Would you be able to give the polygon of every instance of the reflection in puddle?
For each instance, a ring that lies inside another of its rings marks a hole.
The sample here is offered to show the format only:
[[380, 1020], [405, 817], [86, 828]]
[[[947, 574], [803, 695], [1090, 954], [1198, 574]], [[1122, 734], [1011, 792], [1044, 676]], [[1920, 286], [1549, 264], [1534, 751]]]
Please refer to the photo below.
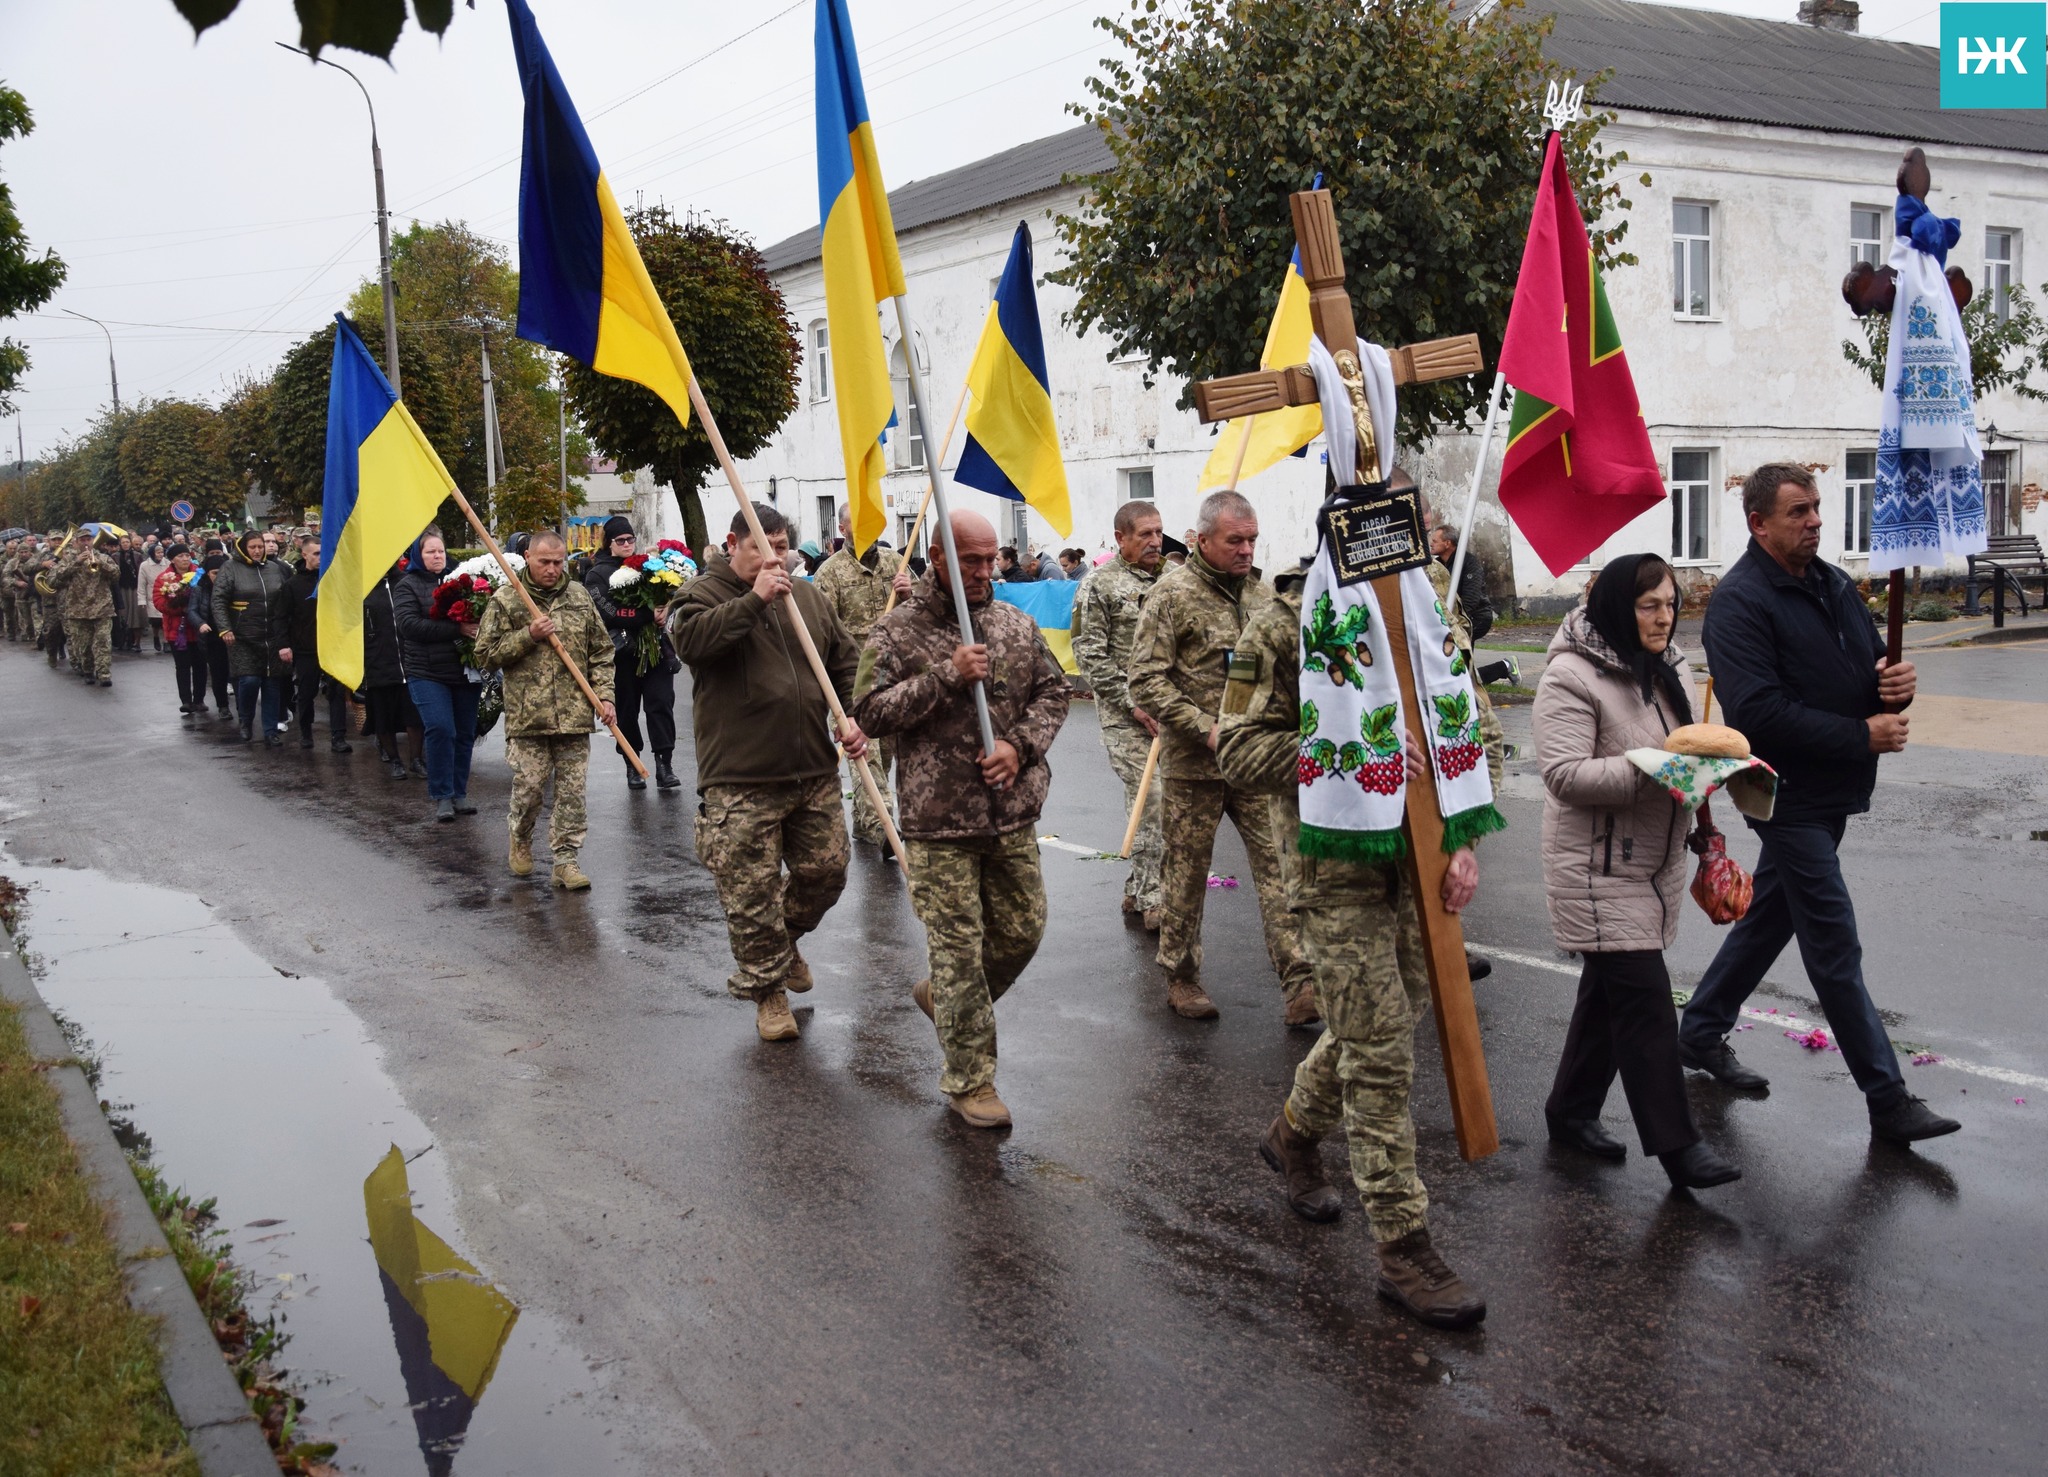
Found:
[[[31, 889], [22, 928], [44, 998], [94, 1041], [105, 1059], [101, 1095], [126, 1109], [168, 1181], [216, 1201], [237, 1261], [250, 1274], [252, 1315], [276, 1315], [290, 1340], [281, 1357], [310, 1403], [299, 1423], [303, 1439], [339, 1442], [336, 1466], [366, 1476], [467, 1473], [477, 1477], [545, 1477], [622, 1470], [611, 1428], [618, 1410], [553, 1318], [531, 1306], [516, 1311], [464, 1257], [450, 1169], [433, 1130], [405, 1105], [361, 1022], [318, 979], [288, 977], [245, 946], [212, 908], [188, 893], [112, 880], [94, 871], [24, 866], [0, 855], [0, 870]], [[377, 1190], [392, 1144], [402, 1146], [396, 1184]], [[492, 1312], [462, 1311], [463, 1292], [486, 1294]]]
[[430, 1475], [446, 1477], [518, 1315], [518, 1309], [415, 1215], [403, 1155], [395, 1144], [365, 1181], [364, 1194], [369, 1233], [398, 1350], [403, 1377]]

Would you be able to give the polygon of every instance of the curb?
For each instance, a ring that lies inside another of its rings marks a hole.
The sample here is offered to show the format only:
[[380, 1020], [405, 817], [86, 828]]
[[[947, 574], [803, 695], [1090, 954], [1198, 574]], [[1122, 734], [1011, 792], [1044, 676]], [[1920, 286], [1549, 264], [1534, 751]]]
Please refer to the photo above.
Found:
[[[277, 1462], [197, 1303], [80, 1067], [67, 1064], [46, 1073], [58, 1092], [64, 1126], [108, 1216], [109, 1233], [122, 1263], [131, 1306], [156, 1320], [161, 1380], [205, 1477], [274, 1477]], [[19, 1008], [30, 1050], [41, 1059], [69, 1060], [72, 1052], [11, 940], [0, 948], [0, 997]]]
[[2002, 628], [1991, 627], [1972, 634], [1963, 640], [1969, 644], [1996, 644], [2041, 639], [2048, 636], [2048, 625], [2030, 626], [2009, 624]]

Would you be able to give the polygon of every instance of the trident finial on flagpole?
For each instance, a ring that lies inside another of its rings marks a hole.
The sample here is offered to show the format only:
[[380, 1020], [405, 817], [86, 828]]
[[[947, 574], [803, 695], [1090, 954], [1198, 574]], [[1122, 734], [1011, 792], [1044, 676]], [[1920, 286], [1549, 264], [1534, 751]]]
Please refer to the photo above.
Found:
[[1551, 129], [1560, 132], [1581, 117], [1585, 88], [1583, 84], [1573, 87], [1569, 80], [1553, 80], [1548, 84], [1543, 114]]

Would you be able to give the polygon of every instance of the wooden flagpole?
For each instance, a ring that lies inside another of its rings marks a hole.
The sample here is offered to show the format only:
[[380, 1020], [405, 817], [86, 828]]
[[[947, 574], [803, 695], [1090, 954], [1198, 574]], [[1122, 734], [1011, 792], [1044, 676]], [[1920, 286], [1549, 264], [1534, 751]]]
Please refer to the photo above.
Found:
[[[757, 516], [694, 373], [688, 381], [689, 398], [732, 489], [751, 534], [764, 559], [772, 562], [776, 556]], [[826, 699], [838, 733], [842, 740], [852, 725], [843, 708], [800, 612], [795, 612], [790, 621], [801, 648]], [[910, 872], [907, 855], [869, 765], [863, 759], [851, 765], [865, 789], [906, 880]]]
[[[1154, 733], [1120, 853], [1121, 858], [1128, 859], [1132, 852], [1142, 815], [1161, 752], [1161, 735]], [[1255, 412], [1245, 418], [1245, 427], [1235, 457], [1229, 481], [1223, 490], [1236, 492], [1247, 455], [1253, 424], [1257, 416]]]
[[[936, 477], [928, 479], [928, 485], [906, 539], [903, 552], [906, 562], [931, 505], [936, 487]], [[963, 383], [955, 404], [943, 439], [938, 449], [937, 460], [941, 463], [949, 450], [951, 439], [959, 423], [968, 393], [967, 386]], [[881, 615], [888, 616], [898, 599], [893, 584]]]
[[[624, 736], [615, 719], [605, 719], [602, 704], [583, 673], [568, 653], [557, 634], [549, 637], [549, 644], [569, 672], [581, 691], [612, 735], [631, 766], [644, 778], [649, 774], [644, 762]], [[543, 619], [544, 615], [496, 541], [460, 490], [451, 488], [451, 495], [504, 573], [508, 582], [519, 594], [534, 621]], [[565, 566], [563, 578], [570, 578]]]

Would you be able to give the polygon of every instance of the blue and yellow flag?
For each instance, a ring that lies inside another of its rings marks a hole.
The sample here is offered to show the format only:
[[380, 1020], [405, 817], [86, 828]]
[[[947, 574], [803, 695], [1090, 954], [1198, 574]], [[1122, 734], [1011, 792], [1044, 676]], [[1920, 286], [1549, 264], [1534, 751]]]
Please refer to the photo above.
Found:
[[1025, 503], [1039, 512], [1061, 537], [1070, 536], [1072, 526], [1069, 496], [1049, 388], [1033, 275], [1032, 244], [1027, 224], [1020, 222], [966, 380], [973, 403], [964, 416], [968, 436], [954, 478], [957, 483]]
[[321, 667], [350, 691], [360, 687], [364, 673], [363, 604], [372, 589], [434, 517], [443, 499], [456, 488], [452, 477], [347, 320], [338, 314], [329, 398], [322, 512], [322, 555], [316, 622]]
[[[1239, 482], [1269, 468], [1308, 445], [1323, 430], [1320, 407], [1312, 403], [1228, 421], [1221, 430], [1198, 480], [1197, 492], [1230, 485], [1241, 446], [1245, 449]], [[1307, 286], [1301, 272], [1298, 246], [1288, 267], [1260, 361], [1261, 369], [1283, 368], [1308, 362], [1313, 331]]]
[[816, 104], [822, 269], [833, 358], [833, 382], [847, 482], [852, 539], [856, 553], [863, 553], [887, 527], [880, 486], [884, 467], [880, 438], [894, 416], [894, 393], [879, 322], [879, 303], [907, 291], [883, 184], [845, 0], [818, 0], [816, 19]]
[[993, 598], [1022, 609], [1032, 617], [1048, 647], [1067, 675], [1078, 675], [1079, 669], [1073, 653], [1071, 628], [1073, 608], [1080, 586], [1080, 581], [1052, 580], [1046, 581], [1013, 582], [997, 581], [993, 587]]
[[691, 367], [525, 0], [507, 0], [525, 107], [519, 214], [520, 288], [516, 332], [520, 337], [559, 351], [600, 373], [644, 385], [667, 403], [684, 426], [689, 423]]

